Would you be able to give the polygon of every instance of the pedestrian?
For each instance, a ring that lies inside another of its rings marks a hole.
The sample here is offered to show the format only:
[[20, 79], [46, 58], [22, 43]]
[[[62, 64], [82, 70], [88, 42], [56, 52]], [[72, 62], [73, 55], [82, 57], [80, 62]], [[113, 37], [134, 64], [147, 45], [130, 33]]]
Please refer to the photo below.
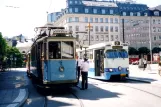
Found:
[[77, 80], [78, 78], [78, 84], [79, 82], [80, 75], [81, 71], [80, 68], [83, 60], [82, 59], [80, 56], [77, 61], [77, 70], [78, 76]]
[[145, 57], [143, 60], [144, 67], [143, 70], [144, 71], [147, 66], [147, 61]]
[[84, 60], [81, 65], [81, 69], [82, 81], [82, 86], [81, 90], [87, 89], [88, 87], [88, 73], [89, 67], [89, 63], [87, 58], [84, 58]]

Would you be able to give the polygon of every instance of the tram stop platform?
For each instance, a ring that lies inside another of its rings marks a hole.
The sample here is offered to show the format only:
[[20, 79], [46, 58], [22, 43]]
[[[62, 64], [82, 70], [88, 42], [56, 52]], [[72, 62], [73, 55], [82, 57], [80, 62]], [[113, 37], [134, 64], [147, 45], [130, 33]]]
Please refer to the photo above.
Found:
[[160, 84], [161, 86], [161, 75], [159, 75], [158, 70], [158, 64], [148, 64], [146, 69], [144, 71], [143, 68], [138, 68], [138, 65], [130, 65], [129, 67], [130, 73], [129, 80], [139, 81], [153, 84]]

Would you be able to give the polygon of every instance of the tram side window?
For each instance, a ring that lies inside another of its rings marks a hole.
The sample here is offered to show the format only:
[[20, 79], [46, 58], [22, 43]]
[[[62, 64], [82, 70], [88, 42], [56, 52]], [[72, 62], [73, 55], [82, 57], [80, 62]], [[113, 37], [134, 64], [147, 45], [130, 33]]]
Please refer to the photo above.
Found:
[[61, 50], [62, 53], [62, 59], [70, 59], [74, 58], [74, 45], [73, 41], [62, 41], [62, 47], [61, 45], [62, 51]]
[[35, 57], [36, 50], [35, 52], [35, 45], [31, 50], [31, 61], [35, 61], [36, 57], [35, 59], [36, 55]]
[[49, 42], [49, 59], [61, 59], [61, 42], [55, 41], [53, 42]]

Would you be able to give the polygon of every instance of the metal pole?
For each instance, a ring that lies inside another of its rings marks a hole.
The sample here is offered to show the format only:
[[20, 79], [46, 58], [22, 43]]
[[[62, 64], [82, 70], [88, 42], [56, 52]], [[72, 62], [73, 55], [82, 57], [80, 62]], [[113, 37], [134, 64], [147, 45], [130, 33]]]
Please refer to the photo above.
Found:
[[122, 19], [122, 24], [123, 36], [123, 43], [125, 43], [124, 32], [124, 19]]
[[152, 46], [151, 33], [151, 17], [149, 17], [149, 40], [150, 44], [149, 42], [150, 46], [150, 51], [151, 61], [151, 65], [152, 63]]
[[89, 21], [88, 31], [89, 29], [89, 46], [90, 44], [90, 26], [91, 28], [90, 23]]

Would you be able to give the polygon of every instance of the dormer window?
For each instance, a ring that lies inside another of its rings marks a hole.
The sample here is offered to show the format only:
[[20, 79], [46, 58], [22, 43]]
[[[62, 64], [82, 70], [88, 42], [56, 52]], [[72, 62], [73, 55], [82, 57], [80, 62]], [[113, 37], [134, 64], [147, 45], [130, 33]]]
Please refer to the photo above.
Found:
[[140, 16], [141, 15], [140, 12], [137, 12], [137, 16]]
[[148, 13], [144, 13], [144, 16], [148, 16]]
[[159, 11], [154, 11], [154, 16], [159, 16]]

